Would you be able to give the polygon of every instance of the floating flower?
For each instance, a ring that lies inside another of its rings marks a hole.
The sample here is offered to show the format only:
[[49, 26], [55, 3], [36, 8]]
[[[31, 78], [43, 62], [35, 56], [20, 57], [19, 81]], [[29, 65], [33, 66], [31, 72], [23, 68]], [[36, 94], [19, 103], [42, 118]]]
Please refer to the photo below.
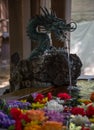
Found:
[[19, 118], [21, 114], [21, 110], [16, 108], [11, 108], [10, 111], [11, 116], [16, 120], [19, 119]]
[[91, 123], [90, 128], [92, 130], [94, 130], [94, 123]]
[[91, 100], [89, 99], [79, 99], [78, 101], [85, 104], [86, 105], [90, 104], [91, 102]]
[[15, 124], [15, 120], [14, 120], [11, 118], [6, 114], [4, 114], [1, 110], [0, 113], [0, 127], [8, 128], [10, 126]]
[[62, 123], [54, 121], [48, 121], [44, 123], [43, 126], [43, 130], [64, 130], [62, 124]]
[[65, 116], [64, 117], [63, 113], [57, 111], [51, 110], [47, 110], [46, 109], [45, 114], [48, 118], [48, 120], [53, 121], [62, 122], [63, 124], [64, 120]]
[[48, 99], [49, 100], [47, 101], [52, 100], [52, 93], [50, 91], [47, 95]]
[[45, 104], [43, 104], [38, 102], [36, 103], [32, 103], [32, 107], [33, 109], [44, 108]]
[[89, 118], [90, 122], [94, 123], [94, 117], [91, 117]]
[[59, 111], [63, 111], [63, 109], [64, 109], [62, 105], [61, 105], [57, 102], [54, 100], [50, 100], [52, 101], [47, 102], [46, 107], [48, 110], [54, 110]]
[[80, 115], [84, 116], [86, 114], [84, 108], [77, 107], [73, 107], [71, 111], [72, 114], [75, 115]]
[[32, 93], [31, 95], [33, 99], [34, 101], [36, 97], [37, 97], [38, 93], [36, 92]]
[[45, 114], [45, 112], [41, 110], [35, 110], [31, 109], [33, 110], [28, 110], [26, 113], [26, 114], [30, 120], [31, 119], [33, 121], [39, 121], [40, 122], [45, 120], [46, 119]]
[[60, 93], [56, 96], [59, 97], [61, 99], [66, 100], [71, 99], [71, 96], [69, 94], [65, 93]]
[[86, 112], [86, 114], [89, 118], [90, 117], [94, 116], [94, 108], [93, 104], [89, 104], [91, 105], [88, 105]]
[[69, 130], [81, 130], [82, 127], [80, 126], [76, 126], [75, 124], [71, 122], [69, 126]]
[[82, 126], [81, 130], [91, 130], [89, 127], [83, 126]]
[[13, 119], [15, 119], [15, 130], [23, 130], [22, 127], [23, 129], [22, 125], [23, 127], [22, 120], [26, 122], [26, 123], [31, 121], [28, 116], [27, 114], [23, 113], [22, 112], [20, 109], [16, 108], [11, 108], [10, 111], [10, 113]]
[[73, 116], [71, 119], [71, 123], [72, 122], [76, 125], [78, 126], [88, 124], [86, 123], [90, 123], [89, 119], [88, 118], [88, 117], [80, 115], [75, 115], [77, 116]]
[[[37, 93], [32, 94], [32, 101], [31, 103], [27, 102], [27, 100], [30, 101], [29, 99], [20, 101], [16, 100], [4, 101], [0, 100], [0, 110], [1, 108], [0, 115], [0, 127], [14, 130], [49, 130], [53, 129], [56, 130], [58, 129], [63, 130], [61, 129], [66, 130], [65, 124], [67, 126], [69, 126], [69, 121], [70, 123], [70, 130], [88, 130], [88, 127], [85, 126], [89, 125], [90, 129], [91, 130], [93, 130], [94, 129], [94, 125], [92, 125], [90, 124], [94, 122], [94, 103], [91, 103], [91, 100], [84, 99], [80, 99], [81, 104], [79, 104], [79, 106], [74, 107], [64, 102], [70, 101], [71, 96], [69, 94], [65, 93], [59, 93], [57, 97], [51, 96], [53, 95], [49, 92], [45, 97], [43, 94]], [[61, 123], [61, 125], [60, 127], [56, 124]]]
[[15, 130], [23, 130], [22, 124], [20, 120], [16, 120], [15, 126]]
[[34, 101], [37, 102], [41, 102], [43, 100], [44, 96], [43, 94], [38, 93], [35, 98]]
[[41, 130], [42, 129], [42, 125], [39, 125], [37, 121], [31, 121], [31, 122], [26, 124], [24, 128], [24, 130]]
[[27, 109], [32, 105], [30, 103], [25, 101], [24, 102], [22, 101], [14, 100], [10, 100], [6, 102], [7, 106], [10, 108], [15, 108], [13, 107], [23, 109]]
[[94, 92], [92, 92], [90, 98], [91, 101], [94, 102]]

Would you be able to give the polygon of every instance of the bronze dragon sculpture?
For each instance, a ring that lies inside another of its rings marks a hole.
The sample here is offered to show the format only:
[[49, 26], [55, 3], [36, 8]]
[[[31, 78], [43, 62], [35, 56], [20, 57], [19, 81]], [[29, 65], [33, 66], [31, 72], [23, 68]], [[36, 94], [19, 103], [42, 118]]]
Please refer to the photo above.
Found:
[[[49, 86], [49, 84], [51, 84], [55, 86], [60, 86], [65, 85], [63, 86], [68, 86], [70, 82], [69, 74], [69, 70], [68, 53], [65, 48], [57, 48], [53, 45], [51, 44], [50, 40], [49, 33], [54, 33], [56, 39], [60, 40], [62, 45], [62, 42], [63, 44], [65, 40], [69, 40], [67, 36], [67, 32], [70, 32], [75, 30], [76, 28], [77, 27], [75, 22], [71, 22], [67, 24], [66, 21], [62, 20], [62, 19], [57, 17], [55, 13], [53, 11], [49, 12], [46, 8], [41, 8], [43, 14], [37, 15], [31, 19], [27, 27], [27, 34], [30, 38], [30, 39], [36, 43], [37, 43], [37, 47], [34, 50], [33, 49], [29, 58], [20, 60], [18, 56], [16, 55], [12, 57], [11, 58], [11, 63], [13, 64], [10, 82], [11, 90], [11, 91], [28, 87], [35, 86]], [[75, 85], [77, 81], [77, 77], [80, 75], [81, 69], [82, 64], [79, 57], [75, 54], [70, 54], [70, 67], [72, 74], [71, 72], [72, 85]], [[17, 62], [15, 65], [15, 61]], [[42, 26], [42, 30], [41, 28]]]
[[[48, 33], [49, 33], [53, 32], [56, 38], [57, 39], [61, 41], [61, 42], [65, 40], [66, 38], [67, 40], [66, 34], [67, 30], [68, 32], [73, 31], [75, 30], [77, 26], [76, 27], [76, 23], [72, 22], [67, 24], [66, 21], [62, 20], [62, 19], [57, 17], [55, 13], [52, 10], [50, 14], [49, 11], [46, 9], [48, 8], [41, 8], [42, 12], [42, 14], [41, 15], [37, 15], [33, 18], [30, 21], [28, 26], [27, 27], [27, 34], [30, 38], [33, 41], [37, 43], [38, 43], [37, 49], [36, 47], [32, 52], [30, 56], [30, 60], [31, 59], [38, 56], [43, 54], [46, 51], [44, 50], [50, 49], [50, 39]], [[41, 32], [37, 29], [41, 26], [44, 27], [45, 31], [46, 29], [45, 33], [43, 32]]]

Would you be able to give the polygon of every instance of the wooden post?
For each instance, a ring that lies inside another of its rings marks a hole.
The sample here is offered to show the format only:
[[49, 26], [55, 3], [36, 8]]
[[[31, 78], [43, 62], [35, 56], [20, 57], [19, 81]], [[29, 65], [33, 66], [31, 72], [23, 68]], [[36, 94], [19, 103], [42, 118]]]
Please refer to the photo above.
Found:
[[[40, 14], [40, 0], [31, 0], [31, 7], [30, 5], [31, 9], [31, 19], [36, 15]], [[36, 49], [37, 44], [36, 43], [32, 41], [31, 44], [31, 49], [32, 51], [35, 47]]]
[[26, 35], [26, 27], [28, 22], [30, 18], [30, 0], [8, 0], [9, 14], [9, 25], [10, 41], [10, 55], [15, 54], [13, 53], [18, 52], [21, 58], [22, 59], [28, 57], [31, 51], [31, 42], [27, 36]]

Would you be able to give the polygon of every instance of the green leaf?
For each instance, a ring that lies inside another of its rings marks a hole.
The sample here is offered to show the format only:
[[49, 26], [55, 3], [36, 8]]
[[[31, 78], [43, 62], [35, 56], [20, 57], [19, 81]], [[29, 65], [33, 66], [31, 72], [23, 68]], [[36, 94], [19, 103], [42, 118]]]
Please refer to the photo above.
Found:
[[12, 125], [7, 129], [10, 130], [15, 130], [15, 126], [13, 125]]
[[24, 127], [26, 123], [26, 122], [23, 118], [21, 121], [21, 122]]

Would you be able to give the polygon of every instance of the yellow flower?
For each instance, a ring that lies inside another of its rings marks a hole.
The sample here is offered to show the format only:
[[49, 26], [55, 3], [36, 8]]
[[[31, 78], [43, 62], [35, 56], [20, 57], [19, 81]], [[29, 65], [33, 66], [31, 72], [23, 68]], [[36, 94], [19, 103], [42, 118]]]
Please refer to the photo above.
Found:
[[86, 105], [92, 102], [91, 101], [90, 99], [79, 99], [78, 101], [85, 104]]
[[23, 129], [26, 130], [42, 130], [41, 126], [37, 125], [32, 125], [34, 126], [30, 125], [32, 126], [27, 126]]
[[90, 120], [89, 118], [90, 122], [94, 123], [94, 118], [90, 118]]
[[36, 103], [32, 103], [32, 108], [36, 109], [37, 108], [44, 108], [44, 104], [42, 104], [38, 102]]
[[47, 103], [48, 99], [48, 97], [44, 97], [46, 98], [43, 98], [42, 103], [45, 103], [43, 104]]
[[27, 102], [27, 100], [25, 99], [23, 100], [20, 101], [22, 102]]
[[37, 121], [32, 121], [28, 123], [25, 125], [27, 127], [37, 125], [40, 123]]

